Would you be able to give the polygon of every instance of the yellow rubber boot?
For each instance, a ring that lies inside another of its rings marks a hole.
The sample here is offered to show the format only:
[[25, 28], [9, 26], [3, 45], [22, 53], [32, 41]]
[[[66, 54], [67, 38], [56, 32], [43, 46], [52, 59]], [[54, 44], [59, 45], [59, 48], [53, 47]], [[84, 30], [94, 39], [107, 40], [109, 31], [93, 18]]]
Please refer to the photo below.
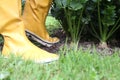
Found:
[[48, 46], [48, 47], [55, 43], [59, 42], [59, 39], [55, 37], [54, 38], [50, 37], [46, 29], [45, 23], [47, 14], [48, 14], [48, 12], [52, 2], [52, 0], [26, 0], [24, 11], [22, 17], [25, 25], [26, 31], [26, 32], [28, 35], [28, 36], [30, 35], [32, 39], [42, 44], [43, 45]]
[[6, 0], [1, 0], [0, 3], [0, 11], [1, 9], [0, 14], [0, 34], [2, 34], [4, 39], [4, 43], [2, 53], [4, 56], [9, 57], [10, 54], [14, 54], [16, 56], [20, 56], [24, 59], [27, 60], [31, 60], [37, 63], [44, 63], [53, 61], [58, 60], [59, 56], [58, 55], [47, 52], [37, 47], [30, 42], [27, 38], [25, 34], [25, 31], [23, 22], [20, 18], [20, 7], [19, 7], [21, 3], [21, 0], [10, 0], [12, 1]]

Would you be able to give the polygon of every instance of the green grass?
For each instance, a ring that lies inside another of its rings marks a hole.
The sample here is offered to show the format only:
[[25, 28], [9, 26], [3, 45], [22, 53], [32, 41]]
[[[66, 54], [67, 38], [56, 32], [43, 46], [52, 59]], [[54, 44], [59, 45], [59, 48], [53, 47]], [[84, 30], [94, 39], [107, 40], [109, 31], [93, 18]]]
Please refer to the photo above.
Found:
[[[62, 48], [59, 53], [61, 55], [59, 60], [50, 64], [36, 64], [32, 62], [28, 61], [24, 61], [19, 58], [11, 57], [7, 59], [5, 59], [1, 54], [0, 59], [0, 75], [3, 74], [6, 79], [7, 80], [119, 80], [120, 78], [120, 62], [119, 53], [117, 50], [113, 55], [109, 56], [102, 56], [98, 55], [96, 51], [93, 51], [95, 52], [91, 54], [89, 49], [85, 51], [84, 51], [81, 49], [77, 50], [73, 49], [68, 50], [67, 48]], [[65, 54], [67, 55], [64, 55]]]
[[54, 30], [61, 28], [62, 28], [62, 24], [61, 26], [59, 19], [58, 21], [56, 18], [49, 15], [50, 16], [47, 16], [45, 24], [46, 24], [46, 29], [48, 30], [49, 34], [53, 34]]

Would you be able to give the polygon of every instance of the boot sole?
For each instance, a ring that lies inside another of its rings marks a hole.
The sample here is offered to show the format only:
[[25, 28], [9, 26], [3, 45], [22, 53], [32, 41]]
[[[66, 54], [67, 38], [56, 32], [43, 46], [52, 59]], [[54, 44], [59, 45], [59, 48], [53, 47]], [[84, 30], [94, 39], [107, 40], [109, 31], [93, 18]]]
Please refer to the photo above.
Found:
[[54, 44], [59, 42], [60, 41], [52, 43], [45, 40], [44, 40], [38, 36], [31, 32], [27, 30], [25, 30], [27, 36], [31, 38], [30, 39], [34, 40], [41, 44], [45, 46], [50, 47]]
[[[43, 64], [49, 64], [59, 60], [59, 57], [52, 59], [40, 60], [41, 61], [37, 60], [33, 62], [40, 64], [38, 63]], [[4, 59], [8, 59], [8, 57], [6, 56], [4, 56]]]
[[48, 64], [52, 63], [60, 59], [58, 58], [60, 57], [53, 59], [48, 59], [41, 61], [42, 60], [38, 61], [40, 60], [36, 61], [35, 62], [35, 63]]

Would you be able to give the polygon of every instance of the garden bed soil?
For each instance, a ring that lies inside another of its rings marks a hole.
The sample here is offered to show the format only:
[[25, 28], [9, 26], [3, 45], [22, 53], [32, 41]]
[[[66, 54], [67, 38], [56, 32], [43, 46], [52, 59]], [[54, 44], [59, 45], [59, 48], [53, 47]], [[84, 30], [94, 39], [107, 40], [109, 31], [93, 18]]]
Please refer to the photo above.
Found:
[[[108, 42], [107, 45], [108, 43], [108, 48], [103, 48], [99, 47], [99, 41], [91, 38], [89, 35], [88, 38], [84, 37], [82, 37], [78, 44], [78, 48], [82, 48], [82, 50], [88, 50], [91, 52], [89, 53], [94, 53], [94, 51], [95, 51], [100, 54], [103, 55], [112, 55], [115, 51], [119, 51], [120, 47], [120, 40], [113, 40]], [[67, 43], [66, 40], [66, 36], [65, 32], [61, 29], [57, 29], [59, 30], [55, 30], [52, 36], [54, 37], [55, 36], [59, 38], [60, 40], [60, 42], [56, 44], [54, 44], [54, 45], [50, 47], [42, 46], [43, 45], [39, 46], [39, 47], [49, 52], [56, 53], [60, 50], [60, 48], [67, 44], [68, 46], [67, 45], [68, 49], [72, 48], [69, 46], [73, 43], [71, 43], [71, 39], [68, 39]]]

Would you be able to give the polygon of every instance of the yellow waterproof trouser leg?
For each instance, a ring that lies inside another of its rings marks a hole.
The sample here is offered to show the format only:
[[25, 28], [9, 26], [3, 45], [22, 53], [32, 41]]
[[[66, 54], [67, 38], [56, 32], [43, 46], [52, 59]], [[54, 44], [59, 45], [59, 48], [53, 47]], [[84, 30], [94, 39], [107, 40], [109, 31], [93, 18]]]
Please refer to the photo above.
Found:
[[46, 29], [45, 25], [46, 17], [47, 15], [52, 2], [52, 0], [26, 0], [24, 11], [22, 16], [25, 26], [27, 34], [31, 36], [31, 38], [40, 43], [43, 45], [48, 46], [48, 47], [55, 43], [59, 42], [59, 39], [55, 37], [54, 38], [50, 37]]
[[25, 29], [23, 22], [20, 18], [21, 13], [20, 15], [21, 9], [20, 11], [21, 0], [10, 0], [12, 1], [6, 0], [0, 0], [0, 33], [3, 37], [4, 39], [4, 43], [2, 51], [2, 54], [7, 57], [9, 57], [10, 54], [14, 54], [15, 56], [19, 56], [26, 60], [31, 60], [37, 63], [44, 63], [53, 61], [58, 60], [59, 56], [58, 55], [47, 52], [37, 47], [30, 42], [27, 38], [25, 34], [25, 30], [24, 27]]

